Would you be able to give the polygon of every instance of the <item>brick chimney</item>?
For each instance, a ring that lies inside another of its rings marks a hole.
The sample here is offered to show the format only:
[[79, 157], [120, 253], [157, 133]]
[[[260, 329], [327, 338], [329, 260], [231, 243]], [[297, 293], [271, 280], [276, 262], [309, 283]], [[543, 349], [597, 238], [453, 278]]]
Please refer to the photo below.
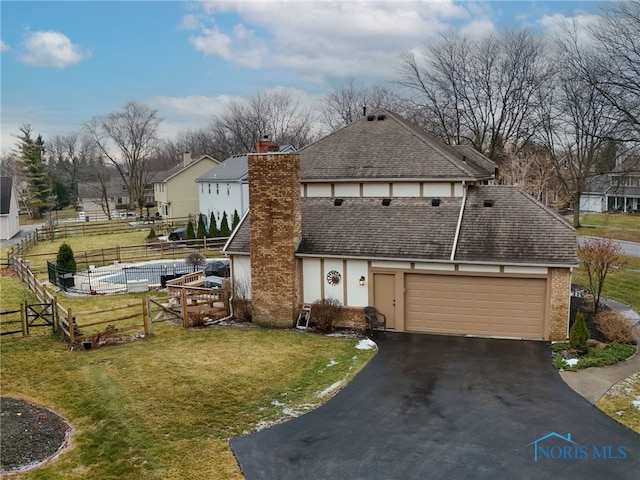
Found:
[[250, 231], [251, 285], [253, 312], [253, 322], [259, 325], [272, 327], [289, 328], [293, 326], [299, 303], [300, 273], [295, 256], [295, 251], [301, 239], [300, 161], [298, 154], [290, 153], [257, 153], [248, 155], [250, 222]]
[[189, 165], [192, 161], [192, 157], [191, 152], [187, 150], [183, 154], [183, 167], [185, 167]]
[[255, 153], [262, 153], [277, 152], [279, 148], [278, 144], [271, 140], [271, 135], [263, 135], [261, 139], [255, 143]]

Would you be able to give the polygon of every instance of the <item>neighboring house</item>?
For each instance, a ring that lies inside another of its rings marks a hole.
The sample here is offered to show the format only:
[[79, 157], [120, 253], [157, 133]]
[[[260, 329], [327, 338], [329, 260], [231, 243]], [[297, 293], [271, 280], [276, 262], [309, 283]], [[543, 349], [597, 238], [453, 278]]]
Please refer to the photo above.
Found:
[[496, 172], [493, 163], [470, 148], [448, 146], [391, 112], [379, 110], [292, 154], [272, 153], [248, 155], [250, 209], [223, 249], [231, 257], [233, 282], [250, 288], [255, 323], [290, 327], [301, 306], [325, 298], [336, 298], [348, 309], [350, 319], [343, 324], [362, 323], [362, 306], [373, 305], [386, 315], [388, 327], [398, 331], [554, 340], [566, 339], [568, 333], [571, 269], [576, 266], [576, 234], [565, 220], [517, 187], [490, 185]]
[[4, 176], [0, 176], [0, 240], [7, 240], [16, 235], [20, 231], [19, 218], [19, 208], [16, 187], [14, 184], [14, 177]]
[[219, 164], [219, 161], [207, 155], [200, 156], [196, 159], [192, 159], [190, 152], [184, 152], [183, 157], [183, 163], [169, 170], [154, 181], [154, 193], [159, 214], [169, 219], [183, 218], [199, 213], [199, 193], [194, 181], [213, 167]]
[[623, 212], [640, 212], [640, 166], [633, 167], [628, 163], [617, 165], [613, 172], [606, 174], [596, 176], [590, 179], [583, 193], [580, 198], [580, 210], [590, 212], [620, 211]]
[[[209, 220], [213, 212], [216, 219], [218, 228], [225, 212], [226, 212], [230, 228], [235, 211], [241, 218], [247, 210], [249, 206], [248, 171], [247, 154], [238, 154], [228, 158], [195, 180], [198, 185], [199, 205], [199, 212]], [[274, 142], [259, 142], [260, 145], [264, 145], [268, 148], [276, 149], [281, 152], [292, 152], [296, 149], [290, 145], [278, 147]]]

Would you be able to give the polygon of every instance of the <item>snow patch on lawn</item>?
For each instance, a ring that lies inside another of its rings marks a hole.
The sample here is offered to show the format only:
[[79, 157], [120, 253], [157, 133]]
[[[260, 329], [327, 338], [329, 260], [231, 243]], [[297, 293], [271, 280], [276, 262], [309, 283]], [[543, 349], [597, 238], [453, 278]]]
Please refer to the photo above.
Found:
[[322, 398], [329, 394], [339, 387], [342, 383], [342, 381], [337, 381], [316, 395], [318, 398]]
[[573, 359], [564, 360], [564, 363], [569, 366], [572, 367], [578, 364], [578, 359], [576, 358], [571, 358]]
[[364, 340], [360, 340], [356, 346], [356, 349], [363, 350], [367, 350], [374, 349], [378, 346], [372, 340], [368, 339], [362, 339]]
[[327, 365], [327, 367], [331, 367], [338, 364], [338, 362], [332, 359]]
[[637, 396], [636, 399], [631, 401], [631, 404], [636, 408], [640, 410], [640, 396]]

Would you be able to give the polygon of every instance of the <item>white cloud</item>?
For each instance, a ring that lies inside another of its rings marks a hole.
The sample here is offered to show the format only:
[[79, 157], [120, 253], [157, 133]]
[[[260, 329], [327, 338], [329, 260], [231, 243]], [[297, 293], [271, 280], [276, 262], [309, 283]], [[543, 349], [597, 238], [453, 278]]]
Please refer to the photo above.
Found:
[[[451, 0], [425, 1], [379, 1], [359, 2], [351, 1], [331, 2], [267, 1], [202, 3], [200, 13], [184, 16], [181, 26], [193, 30], [190, 41], [196, 50], [206, 55], [216, 56], [235, 64], [252, 68], [289, 68], [299, 77], [321, 81], [334, 77], [369, 76], [387, 76], [392, 74], [403, 52], [421, 45], [449, 28], [452, 21], [465, 22], [472, 18], [466, 7]], [[475, 24], [485, 30], [489, 27], [489, 21]]]
[[47, 67], [64, 68], [70, 65], [76, 64], [85, 59], [90, 58], [91, 52], [77, 45], [74, 45], [68, 37], [60, 32], [50, 31], [39, 31], [37, 32], [30, 32], [26, 37], [22, 44], [24, 52], [20, 57], [21, 61], [29, 65], [39, 67]]
[[6, 52], [12, 49], [11, 48], [8, 44], [7, 45], [4, 41], [0, 40], [0, 52]]
[[581, 43], [589, 43], [593, 41], [592, 37], [589, 33], [588, 29], [597, 25], [602, 21], [602, 17], [597, 15], [579, 15], [570, 17], [560, 14], [546, 15], [541, 18], [538, 23], [542, 27], [545, 34], [551, 38], [558, 37], [564, 37], [567, 33], [567, 28], [571, 31], [576, 30], [578, 41]]

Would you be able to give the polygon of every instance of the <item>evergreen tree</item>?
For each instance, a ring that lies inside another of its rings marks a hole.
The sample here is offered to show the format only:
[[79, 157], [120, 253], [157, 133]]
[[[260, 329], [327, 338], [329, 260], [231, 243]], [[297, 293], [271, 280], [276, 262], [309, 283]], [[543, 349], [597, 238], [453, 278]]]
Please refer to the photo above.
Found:
[[208, 238], [212, 238], [217, 237], [219, 233], [217, 227], [214, 211], [210, 214], [209, 229], [208, 234]]
[[234, 214], [232, 224], [232, 230], [235, 230], [240, 221], [240, 218], [237, 210], [234, 210]]
[[228, 222], [228, 219], [226, 211], [225, 211], [222, 218], [220, 228], [220, 236], [223, 237], [228, 237], [230, 234], [230, 230]]
[[186, 232], [186, 238], [187, 240], [191, 240], [196, 238], [193, 222], [191, 219], [188, 222]]
[[67, 243], [63, 243], [59, 248], [56, 259], [56, 264], [58, 269], [64, 273], [74, 273], [77, 271], [77, 267], [75, 259], [73, 250]]
[[569, 336], [569, 341], [570, 347], [574, 349], [579, 348], [583, 348], [586, 344], [589, 337], [589, 331], [585, 321], [584, 314], [578, 310], [574, 323], [570, 329]]
[[30, 125], [23, 125], [20, 129], [21, 135], [18, 136], [19, 161], [21, 170], [27, 184], [28, 194], [27, 205], [33, 218], [42, 218], [44, 211], [49, 207], [52, 191], [51, 181], [48, 170], [43, 158], [44, 150], [44, 141], [40, 135], [34, 140], [31, 136], [32, 131]]
[[198, 218], [198, 222], [197, 229], [196, 238], [201, 239], [205, 238], [206, 234], [206, 230], [205, 225], [206, 221], [204, 215], [200, 214]]

